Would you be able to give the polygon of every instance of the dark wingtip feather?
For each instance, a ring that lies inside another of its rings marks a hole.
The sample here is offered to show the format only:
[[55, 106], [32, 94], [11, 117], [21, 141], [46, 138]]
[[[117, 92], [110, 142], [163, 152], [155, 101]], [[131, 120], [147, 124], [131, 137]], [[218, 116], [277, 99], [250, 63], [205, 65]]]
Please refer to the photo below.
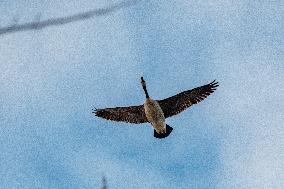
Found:
[[95, 116], [107, 119], [109, 119], [109, 115], [106, 113], [105, 109], [95, 109], [95, 111], [94, 109], [92, 113], [96, 115]]
[[215, 89], [219, 86], [219, 82], [214, 79], [209, 85], [213, 88], [212, 89], [216, 90]]
[[92, 110], [92, 114], [93, 112], [95, 115], [98, 110], [95, 106]]

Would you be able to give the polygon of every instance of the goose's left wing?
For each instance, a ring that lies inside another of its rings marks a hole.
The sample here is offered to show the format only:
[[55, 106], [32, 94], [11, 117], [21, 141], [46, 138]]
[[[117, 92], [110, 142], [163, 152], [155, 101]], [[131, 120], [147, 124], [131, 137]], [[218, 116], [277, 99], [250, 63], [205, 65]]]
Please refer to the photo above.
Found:
[[138, 106], [120, 107], [111, 108], [99, 109], [94, 110], [92, 113], [93, 113], [97, 116], [108, 120], [125, 122], [137, 124], [144, 123], [148, 122], [148, 121], [145, 114], [143, 105]]
[[170, 117], [179, 113], [183, 111], [194, 104], [196, 104], [201, 101], [205, 99], [208, 96], [215, 91], [218, 86], [219, 86], [217, 81], [216, 83], [215, 80], [214, 81], [206, 85], [195, 88], [191, 90], [185, 91], [171, 97], [161, 100], [157, 101], [164, 112], [165, 118]]

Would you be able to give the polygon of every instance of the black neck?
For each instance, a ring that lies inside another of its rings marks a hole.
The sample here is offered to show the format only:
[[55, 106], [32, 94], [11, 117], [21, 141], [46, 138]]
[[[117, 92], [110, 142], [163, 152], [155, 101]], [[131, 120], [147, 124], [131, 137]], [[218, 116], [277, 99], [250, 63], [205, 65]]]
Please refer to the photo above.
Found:
[[147, 99], [148, 98], [149, 98], [148, 92], [145, 85], [144, 87], [143, 85], [143, 89], [145, 93]]

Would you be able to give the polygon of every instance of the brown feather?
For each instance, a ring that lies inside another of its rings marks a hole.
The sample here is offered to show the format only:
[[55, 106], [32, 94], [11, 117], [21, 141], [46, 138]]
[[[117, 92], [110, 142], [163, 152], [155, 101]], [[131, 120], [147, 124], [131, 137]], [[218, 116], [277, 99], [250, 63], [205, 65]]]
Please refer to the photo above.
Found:
[[164, 113], [165, 118], [170, 117], [179, 113], [183, 111], [194, 104], [195, 104], [203, 100], [208, 96], [215, 91], [218, 86], [218, 82], [214, 81], [206, 85], [195, 88], [190, 90], [184, 91], [178, 94], [168, 98], [161, 100], [157, 101], [161, 107]]
[[108, 120], [116, 121], [120, 121], [125, 122], [138, 124], [143, 123], [149, 122], [148, 121], [145, 114], [144, 107], [145, 106], [141, 105], [139, 106], [119, 107], [112, 108], [98, 109], [95, 110], [91, 113], [93, 113], [97, 116]]

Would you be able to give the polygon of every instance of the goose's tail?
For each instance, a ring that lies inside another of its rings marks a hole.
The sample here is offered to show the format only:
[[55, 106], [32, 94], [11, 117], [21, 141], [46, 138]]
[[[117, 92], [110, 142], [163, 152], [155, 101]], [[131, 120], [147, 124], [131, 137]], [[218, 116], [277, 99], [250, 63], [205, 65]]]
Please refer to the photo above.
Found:
[[157, 130], [154, 130], [154, 136], [155, 138], [159, 138], [160, 139], [165, 138], [169, 136], [173, 129], [173, 128], [168, 125], [166, 125], [166, 133], [162, 134], [163, 133], [160, 134], [155, 131]]

